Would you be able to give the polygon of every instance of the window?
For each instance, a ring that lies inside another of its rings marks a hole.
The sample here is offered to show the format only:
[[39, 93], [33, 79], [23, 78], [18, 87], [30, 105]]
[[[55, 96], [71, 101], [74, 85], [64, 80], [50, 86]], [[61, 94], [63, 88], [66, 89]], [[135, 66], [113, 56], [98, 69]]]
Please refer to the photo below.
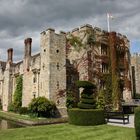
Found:
[[37, 81], [37, 74], [35, 72], [33, 78], [33, 83], [36, 83]]
[[56, 67], [57, 65], [57, 69], [58, 71], [60, 67], [58, 62], [57, 64]]
[[59, 81], [57, 81], [57, 89], [59, 89]]
[[102, 66], [102, 73], [107, 73], [108, 71], [108, 65], [103, 63]]
[[42, 67], [43, 69], [44, 71], [45, 66], [44, 62]]
[[107, 53], [107, 45], [103, 44], [101, 44], [101, 54], [103, 55], [107, 55], [108, 51]]
[[33, 98], [36, 98], [36, 92], [33, 92]]

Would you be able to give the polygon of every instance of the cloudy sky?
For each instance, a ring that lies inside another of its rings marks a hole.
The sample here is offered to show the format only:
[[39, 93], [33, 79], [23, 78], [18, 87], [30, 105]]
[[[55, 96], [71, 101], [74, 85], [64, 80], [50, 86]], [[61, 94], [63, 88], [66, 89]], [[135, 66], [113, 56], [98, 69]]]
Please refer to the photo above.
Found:
[[27, 37], [32, 37], [33, 41], [33, 45], [32, 48], [34, 53], [39, 52], [40, 36], [40, 32], [47, 29], [49, 27], [55, 28], [57, 31], [61, 30], [65, 31], [69, 31], [76, 27], [87, 23], [101, 28], [107, 31], [106, 14], [107, 12], [111, 13], [115, 18], [115, 19], [111, 21], [111, 29], [126, 35], [131, 42], [131, 52], [140, 52], [140, 9], [139, 4], [140, 6], [140, 0], [0, 0], [0, 59], [7, 60], [7, 49], [12, 47], [14, 50], [14, 59], [15, 61], [19, 60], [23, 58], [24, 46], [24, 39]]

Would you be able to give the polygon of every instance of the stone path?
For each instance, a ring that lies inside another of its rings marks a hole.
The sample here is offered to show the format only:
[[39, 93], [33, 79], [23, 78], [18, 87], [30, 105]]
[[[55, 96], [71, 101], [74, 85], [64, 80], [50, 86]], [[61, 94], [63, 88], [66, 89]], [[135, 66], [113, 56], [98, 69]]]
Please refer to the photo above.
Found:
[[124, 121], [120, 120], [111, 119], [108, 121], [112, 121], [106, 124], [110, 125], [119, 126], [123, 127], [127, 127], [134, 128], [134, 115], [130, 115], [129, 118], [129, 124], [125, 124], [121, 123]]

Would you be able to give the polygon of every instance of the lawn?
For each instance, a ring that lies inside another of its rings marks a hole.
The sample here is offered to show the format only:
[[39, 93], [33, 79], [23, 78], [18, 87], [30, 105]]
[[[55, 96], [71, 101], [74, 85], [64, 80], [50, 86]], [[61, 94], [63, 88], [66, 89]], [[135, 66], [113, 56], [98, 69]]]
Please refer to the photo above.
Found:
[[77, 126], [66, 124], [58, 124], [54, 125], [53, 123], [53, 125], [49, 125], [41, 126], [30, 127], [14, 129], [4, 130], [0, 131], [0, 140], [135, 140], [135, 132], [133, 128], [127, 128], [112, 126], [108, 125], [90, 126]]

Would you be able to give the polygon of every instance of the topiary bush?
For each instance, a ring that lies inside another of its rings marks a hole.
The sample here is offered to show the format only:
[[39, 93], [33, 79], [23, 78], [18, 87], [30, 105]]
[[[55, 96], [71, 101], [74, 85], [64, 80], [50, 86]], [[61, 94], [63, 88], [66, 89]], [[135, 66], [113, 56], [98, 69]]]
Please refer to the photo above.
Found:
[[88, 81], [77, 81], [76, 84], [79, 88], [84, 88], [81, 94], [81, 98], [79, 104], [78, 102], [78, 107], [82, 109], [92, 109], [96, 108], [96, 104], [95, 95], [94, 97], [93, 92], [95, 92], [96, 88], [96, 86], [90, 82]]
[[76, 83], [79, 88], [84, 88], [81, 94], [81, 98], [79, 103], [78, 104], [78, 108], [76, 108], [68, 109], [69, 122], [70, 124], [81, 125], [95, 125], [104, 124], [105, 122], [104, 112], [103, 109], [95, 109], [96, 107], [96, 102], [95, 98], [96, 86], [90, 82], [86, 81], [77, 81], [77, 83]]
[[74, 109], [70, 109], [68, 110], [69, 122], [70, 124], [81, 125], [86, 125], [84, 126], [90, 125], [94, 125], [105, 124], [104, 113], [104, 111], [100, 109], [86, 109], [72, 108]]
[[78, 88], [82, 88], [91, 89], [89, 88], [94, 89], [97, 87], [95, 85], [88, 81], [77, 81], [76, 84]]
[[32, 99], [31, 103], [29, 105], [29, 111], [31, 115], [31, 116], [42, 117], [50, 117], [55, 115], [55, 111], [56, 107], [54, 103], [53, 102], [48, 100], [47, 98], [43, 97], [38, 97], [33, 99]]
[[137, 107], [135, 110], [135, 117], [134, 121], [135, 127], [135, 131], [137, 139], [138, 140], [140, 140], [140, 107]]

